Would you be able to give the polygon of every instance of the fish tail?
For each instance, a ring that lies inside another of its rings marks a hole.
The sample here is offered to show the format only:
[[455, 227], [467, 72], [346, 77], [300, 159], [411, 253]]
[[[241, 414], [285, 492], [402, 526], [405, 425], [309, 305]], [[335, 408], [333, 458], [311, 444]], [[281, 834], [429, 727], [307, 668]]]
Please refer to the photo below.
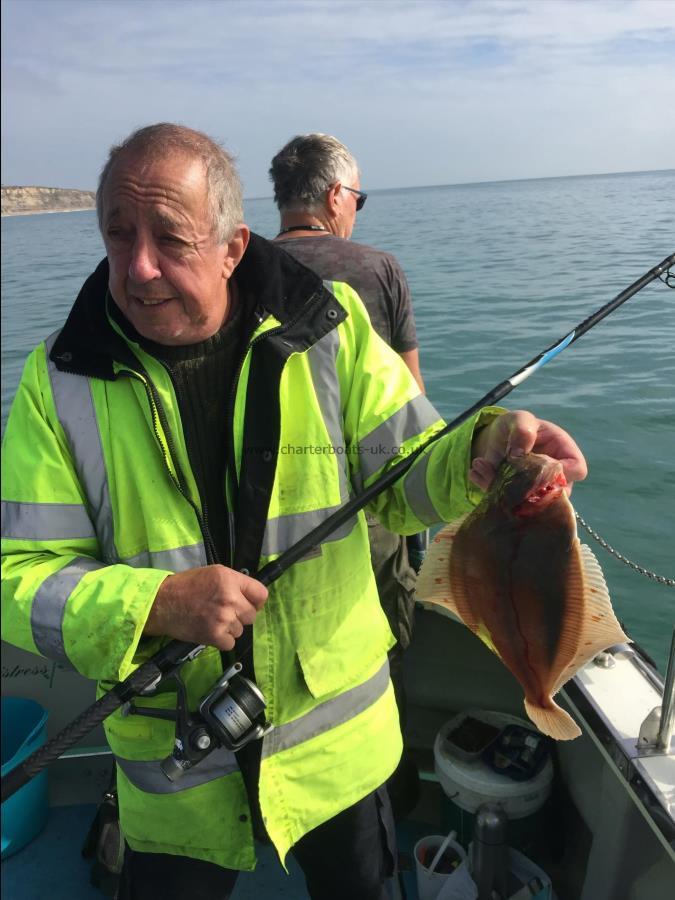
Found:
[[571, 716], [564, 710], [552, 701], [550, 706], [544, 707], [525, 699], [524, 704], [527, 715], [540, 731], [556, 740], [571, 740], [581, 735], [581, 731]]

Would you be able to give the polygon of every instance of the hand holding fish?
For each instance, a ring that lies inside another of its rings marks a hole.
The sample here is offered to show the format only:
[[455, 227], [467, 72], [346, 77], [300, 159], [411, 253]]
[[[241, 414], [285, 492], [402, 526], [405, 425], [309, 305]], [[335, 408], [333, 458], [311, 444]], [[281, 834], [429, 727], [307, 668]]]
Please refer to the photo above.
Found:
[[474, 456], [469, 474], [470, 480], [483, 490], [488, 490], [503, 459], [521, 457], [531, 452], [543, 454], [559, 461], [568, 484], [565, 488], [567, 495], [571, 494], [573, 482], [583, 480], [587, 474], [586, 461], [578, 445], [566, 431], [553, 423], [538, 418], [528, 411], [519, 410], [507, 412], [493, 420], [489, 425], [479, 431], [474, 440], [473, 448]]

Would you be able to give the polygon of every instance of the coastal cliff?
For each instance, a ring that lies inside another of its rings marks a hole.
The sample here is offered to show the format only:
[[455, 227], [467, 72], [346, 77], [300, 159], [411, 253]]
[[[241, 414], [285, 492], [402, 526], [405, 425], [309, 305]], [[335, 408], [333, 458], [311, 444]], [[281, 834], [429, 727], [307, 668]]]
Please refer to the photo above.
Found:
[[95, 208], [95, 192], [70, 189], [31, 186], [1, 186], [1, 216], [36, 213], [87, 210]]

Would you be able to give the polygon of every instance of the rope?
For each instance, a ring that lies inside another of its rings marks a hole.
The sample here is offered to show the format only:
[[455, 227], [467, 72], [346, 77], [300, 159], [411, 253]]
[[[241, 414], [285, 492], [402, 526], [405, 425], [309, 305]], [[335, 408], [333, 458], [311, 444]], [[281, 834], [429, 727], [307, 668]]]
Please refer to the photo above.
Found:
[[575, 515], [577, 520], [596, 541], [613, 556], [643, 576], [650, 578], [661, 584], [671, 587], [675, 587], [675, 579], [663, 577], [633, 562], [625, 557], [613, 548], [598, 534], [591, 528], [579, 514], [575, 510]]

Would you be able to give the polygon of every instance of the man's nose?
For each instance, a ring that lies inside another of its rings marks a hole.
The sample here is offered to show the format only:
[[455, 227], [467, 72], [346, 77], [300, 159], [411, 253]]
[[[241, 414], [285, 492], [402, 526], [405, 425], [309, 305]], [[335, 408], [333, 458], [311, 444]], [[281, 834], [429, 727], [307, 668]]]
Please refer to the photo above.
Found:
[[154, 242], [141, 238], [137, 238], [134, 243], [131, 252], [131, 257], [129, 267], [129, 276], [135, 283], [145, 283], [156, 279], [161, 278], [161, 270], [159, 266], [158, 254]]

